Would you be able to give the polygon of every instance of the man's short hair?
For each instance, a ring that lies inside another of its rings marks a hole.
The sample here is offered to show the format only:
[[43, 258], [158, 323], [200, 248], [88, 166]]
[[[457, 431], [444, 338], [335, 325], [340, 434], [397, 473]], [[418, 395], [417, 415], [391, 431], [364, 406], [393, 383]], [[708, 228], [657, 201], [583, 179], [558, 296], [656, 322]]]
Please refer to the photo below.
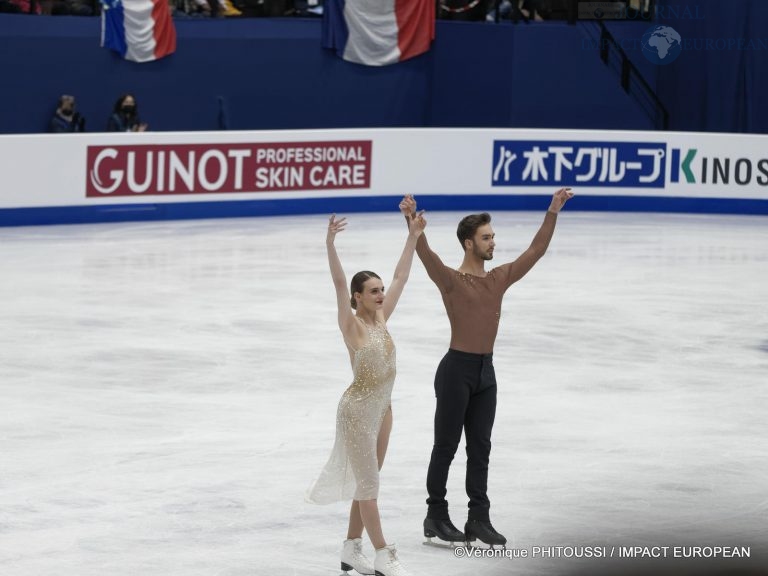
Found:
[[474, 238], [476, 232], [479, 227], [491, 223], [491, 218], [490, 214], [484, 212], [479, 214], [474, 214], [467, 216], [460, 221], [457, 230], [457, 236], [463, 249], [465, 249], [465, 240]]

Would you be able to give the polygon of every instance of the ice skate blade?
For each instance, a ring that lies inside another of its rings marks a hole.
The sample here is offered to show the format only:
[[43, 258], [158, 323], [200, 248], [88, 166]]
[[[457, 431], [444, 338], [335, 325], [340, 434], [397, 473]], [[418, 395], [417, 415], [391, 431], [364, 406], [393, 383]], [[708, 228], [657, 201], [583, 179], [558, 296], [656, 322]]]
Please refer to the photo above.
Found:
[[489, 550], [506, 550], [506, 545], [496, 544], [488, 544], [479, 540], [475, 540], [473, 541], [465, 543], [468, 548], [475, 548]]
[[428, 546], [441, 548], [452, 549], [459, 547], [462, 547], [466, 544], [463, 542], [451, 542], [445, 541], [438, 539], [433, 539], [433, 537], [424, 537], [427, 539], [423, 543], [423, 545]]
[[358, 574], [360, 575], [364, 575], [368, 574], [369, 576], [373, 576], [373, 573], [367, 573], [359, 572], [354, 568], [350, 565], [342, 561], [341, 566], [342, 573], [338, 576], [353, 576]]

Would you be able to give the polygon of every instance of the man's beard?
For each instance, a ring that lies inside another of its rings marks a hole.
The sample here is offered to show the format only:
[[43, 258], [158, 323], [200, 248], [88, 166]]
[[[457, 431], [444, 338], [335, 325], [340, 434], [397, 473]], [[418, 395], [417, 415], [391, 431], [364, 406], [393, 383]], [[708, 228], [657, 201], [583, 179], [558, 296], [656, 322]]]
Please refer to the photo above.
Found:
[[486, 251], [487, 252], [482, 252], [476, 249], [474, 252], [477, 257], [483, 260], [488, 261], [493, 259], [493, 254]]

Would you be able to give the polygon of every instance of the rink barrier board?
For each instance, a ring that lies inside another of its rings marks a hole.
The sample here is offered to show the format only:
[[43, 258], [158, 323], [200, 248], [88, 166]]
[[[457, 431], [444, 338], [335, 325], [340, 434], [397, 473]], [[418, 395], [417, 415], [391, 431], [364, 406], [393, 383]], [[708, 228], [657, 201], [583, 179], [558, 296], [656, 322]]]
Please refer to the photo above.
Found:
[[[373, 212], [396, 212], [401, 196], [371, 196], [207, 202], [191, 202], [15, 208], [0, 209], [0, 226], [14, 226], [76, 224], [142, 221], [230, 218]], [[568, 204], [567, 211], [675, 213], [734, 215], [768, 215], [768, 200], [715, 198], [621, 196], [577, 196]], [[549, 197], [538, 195], [496, 195], [478, 194], [452, 195], [418, 195], [419, 207], [429, 211], [543, 211], [548, 207]]]
[[[572, 186], [577, 195], [568, 210], [763, 215], [768, 214], [768, 137], [759, 135], [504, 129], [351, 129], [335, 130], [116, 134], [106, 133], [0, 136], [0, 226], [138, 221], [394, 211], [402, 194], [416, 193], [420, 206], [430, 211], [545, 210], [553, 191]], [[46, 158], [45, 170], [40, 168], [39, 158]]]

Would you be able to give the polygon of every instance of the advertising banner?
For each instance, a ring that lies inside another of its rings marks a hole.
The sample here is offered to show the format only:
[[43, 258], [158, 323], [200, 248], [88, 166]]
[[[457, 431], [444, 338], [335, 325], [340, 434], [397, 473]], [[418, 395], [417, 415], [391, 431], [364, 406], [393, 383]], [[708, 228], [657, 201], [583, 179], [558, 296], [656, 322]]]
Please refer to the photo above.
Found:
[[[98, 221], [97, 212], [140, 204], [145, 217], [195, 217], [244, 215], [325, 212], [339, 205], [338, 210], [377, 210], [377, 199], [410, 193], [441, 198], [438, 209], [457, 209], [469, 199], [493, 199], [495, 209], [520, 209], [522, 200], [549, 195], [559, 187], [572, 187], [583, 200], [581, 209], [753, 213], [768, 214], [768, 137], [762, 135], [490, 129], [383, 129], [359, 130], [40, 135], [0, 136], [0, 224], [13, 224], [21, 209], [33, 221], [30, 210], [47, 209], [49, 221]], [[197, 212], [188, 216], [170, 214], [173, 207]], [[93, 214], [78, 220], [77, 208]], [[153, 216], [149, 207], [168, 206]]]

